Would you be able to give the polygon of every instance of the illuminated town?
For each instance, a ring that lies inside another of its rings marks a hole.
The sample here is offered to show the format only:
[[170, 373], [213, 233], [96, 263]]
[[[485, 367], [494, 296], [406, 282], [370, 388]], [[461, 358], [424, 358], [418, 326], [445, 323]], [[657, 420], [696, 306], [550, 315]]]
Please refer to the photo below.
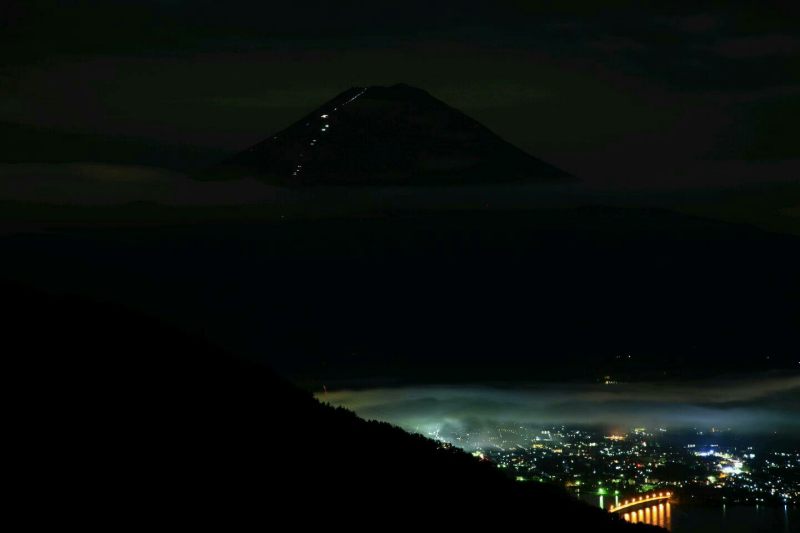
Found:
[[[652, 510], [656, 518], [659, 495], [669, 495], [672, 502], [682, 505], [749, 506], [796, 508], [800, 502], [800, 450], [778, 450], [751, 444], [724, 444], [729, 436], [717, 430], [672, 435], [665, 429], [637, 428], [622, 432], [606, 432], [561, 426], [545, 428], [504, 426], [461, 433], [440, 428], [425, 432], [431, 437], [471, 451], [476, 457], [493, 462], [521, 482], [536, 481], [563, 486], [579, 498], [616, 513], [635, 500], [652, 498], [656, 504]], [[718, 434], [720, 443], [714, 442]]]

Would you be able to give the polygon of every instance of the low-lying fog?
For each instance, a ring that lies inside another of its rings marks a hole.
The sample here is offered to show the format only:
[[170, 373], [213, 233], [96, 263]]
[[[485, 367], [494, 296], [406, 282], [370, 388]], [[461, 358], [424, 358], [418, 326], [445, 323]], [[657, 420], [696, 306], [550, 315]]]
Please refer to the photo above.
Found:
[[612, 430], [624, 430], [634, 427], [665, 428], [669, 430], [707, 430], [713, 427], [740, 433], [756, 433], [800, 440], [800, 374], [723, 380], [699, 383], [621, 383], [609, 385], [599, 384], [538, 384], [521, 387], [463, 386], [433, 386], [330, 391], [318, 397], [333, 405], [351, 409], [364, 418], [390, 422], [408, 430], [429, 434], [444, 426], [451, 431], [467, 431], [499, 424], [554, 425], [558, 424], [599, 426]]

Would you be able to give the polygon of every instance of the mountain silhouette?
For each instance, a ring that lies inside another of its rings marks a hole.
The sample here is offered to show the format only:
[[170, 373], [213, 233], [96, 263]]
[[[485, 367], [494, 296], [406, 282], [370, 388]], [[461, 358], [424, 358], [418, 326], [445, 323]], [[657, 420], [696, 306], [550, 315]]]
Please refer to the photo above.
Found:
[[512, 525], [523, 516], [541, 526], [568, 522], [580, 531], [630, 531], [638, 528], [572, 498], [559, 488], [532, 483], [518, 483], [492, 465], [460, 451], [384, 423], [363, 421], [351, 412], [324, 404], [259, 365], [232, 357], [202, 340], [116, 306], [45, 293], [1, 283], [6, 309], [14, 311], [4, 322], [4, 372], [13, 406], [5, 424], [11, 448], [13, 489], [29, 507], [27, 516], [48, 516], [59, 523], [124, 524], [239, 525], [345, 528], [349, 530], [373, 530], [390, 525], [459, 527], [492, 521], [493, 526]]
[[571, 178], [568, 174], [528, 154], [507, 142], [476, 121], [420, 89], [403, 84], [390, 86], [355, 87], [345, 91], [284, 130], [215, 166], [201, 176], [206, 179], [253, 177], [284, 186], [315, 185], [429, 185], [487, 183], [518, 181], [549, 182]]

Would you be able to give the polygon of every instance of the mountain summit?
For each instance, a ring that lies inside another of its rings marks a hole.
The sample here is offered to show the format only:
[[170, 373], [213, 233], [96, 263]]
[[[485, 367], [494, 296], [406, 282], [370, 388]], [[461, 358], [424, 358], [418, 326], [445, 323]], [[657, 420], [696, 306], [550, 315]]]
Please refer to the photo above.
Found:
[[519, 181], [545, 182], [570, 178], [568, 174], [528, 154], [507, 142], [476, 121], [420, 89], [403, 84], [390, 86], [355, 87], [345, 91], [286, 129], [217, 165], [205, 174], [206, 179], [253, 177], [281, 185], [422, 185], [488, 183]]

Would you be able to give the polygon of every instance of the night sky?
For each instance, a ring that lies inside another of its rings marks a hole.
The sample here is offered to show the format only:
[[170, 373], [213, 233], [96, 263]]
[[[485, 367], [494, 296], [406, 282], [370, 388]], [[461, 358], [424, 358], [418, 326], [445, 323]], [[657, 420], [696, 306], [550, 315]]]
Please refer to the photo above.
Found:
[[108, 0], [79, 2], [14, 0], [0, 8], [0, 131], [7, 140], [0, 149], [0, 159], [6, 163], [138, 165], [182, 171], [203, 167], [273, 134], [348, 87], [404, 82], [424, 89], [481, 122], [517, 146], [577, 176], [590, 186], [653, 188], [797, 181], [800, 151], [794, 131], [800, 106], [800, 30], [797, 3], [765, 3], [739, 8], [728, 2], [693, 2], [688, 6], [641, 7], [632, 2], [539, 2], [408, 1], [394, 3], [368, 1], [290, 2]]
[[[20, 495], [46, 485], [69, 515], [88, 520], [135, 516], [118, 502], [181, 510], [182, 522], [216, 508], [227, 521], [250, 508], [272, 521], [276, 493], [330, 520], [371, 527], [387, 516], [439, 517], [447, 530], [477, 516], [572, 526], [595, 512], [598, 532], [656, 517], [655, 501], [680, 532], [746, 531], [736, 512], [748, 511], [762, 531], [794, 528], [800, 493], [800, 71], [800, 1], [738, 3], [730, 0], [681, 2], [488, 0], [0, 0], [0, 291], [7, 317], [0, 321], [4, 368], [18, 386], [11, 393], [25, 470]], [[86, 491], [57, 481], [77, 479], [72, 464], [115, 499], [84, 512]], [[702, 517], [721, 528], [680, 526]], [[481, 502], [466, 514], [457, 512], [465, 501]], [[569, 502], [568, 493], [599, 509]]]

